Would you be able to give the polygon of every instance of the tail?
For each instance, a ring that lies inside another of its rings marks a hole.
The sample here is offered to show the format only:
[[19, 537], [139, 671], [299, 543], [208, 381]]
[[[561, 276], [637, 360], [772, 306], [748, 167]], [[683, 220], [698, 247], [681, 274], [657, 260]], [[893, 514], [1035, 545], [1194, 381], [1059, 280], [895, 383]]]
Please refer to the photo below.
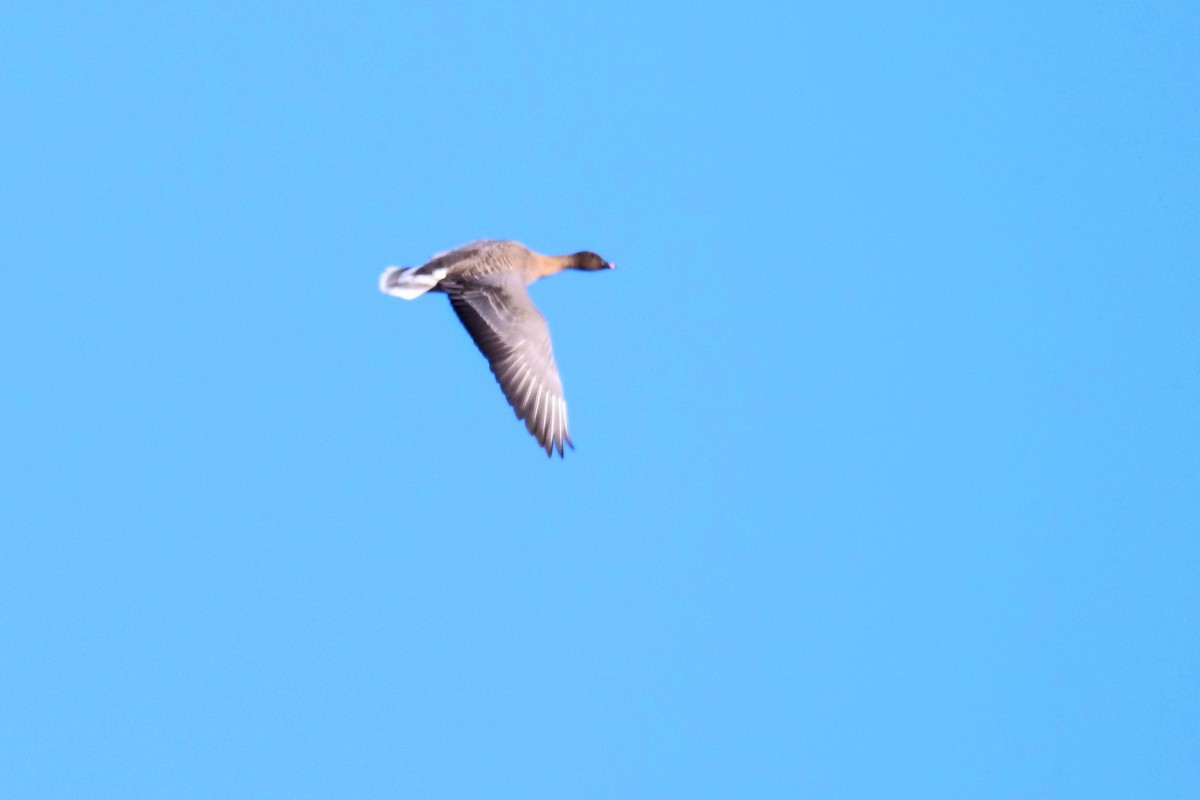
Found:
[[382, 292], [408, 300], [413, 299], [433, 289], [447, 273], [445, 269], [438, 269], [431, 272], [421, 273], [417, 267], [405, 268], [392, 266], [385, 269], [379, 280], [379, 287]]

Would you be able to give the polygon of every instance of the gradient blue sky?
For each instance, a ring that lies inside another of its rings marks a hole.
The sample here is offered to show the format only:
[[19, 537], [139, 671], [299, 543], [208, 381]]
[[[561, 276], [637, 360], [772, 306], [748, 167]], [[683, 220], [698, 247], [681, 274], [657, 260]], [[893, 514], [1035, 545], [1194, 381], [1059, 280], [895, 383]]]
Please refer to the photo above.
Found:
[[[6, 9], [0, 29], [0, 260], [4, 264], [0, 406], [0, 795], [6, 798], [1197, 798], [1200, 788], [1200, 19], [1195, 4], [1047, 2], [779, 4], [257, 4], [34, 4]], [[550, 463], [512, 415], [443, 297], [406, 303], [377, 292], [378, 271], [482, 236], [518, 239], [546, 253], [592, 248], [621, 266], [615, 273], [562, 275], [532, 291], [553, 329], [578, 451]]]

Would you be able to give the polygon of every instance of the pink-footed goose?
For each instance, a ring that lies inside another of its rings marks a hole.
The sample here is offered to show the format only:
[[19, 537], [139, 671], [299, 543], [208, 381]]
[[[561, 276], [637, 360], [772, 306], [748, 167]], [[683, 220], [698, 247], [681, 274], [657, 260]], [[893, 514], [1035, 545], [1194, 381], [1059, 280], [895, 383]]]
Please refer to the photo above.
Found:
[[429, 291], [446, 293], [456, 314], [486, 359], [508, 402], [549, 457], [556, 451], [562, 457], [564, 444], [574, 447], [568, 434], [567, 415], [561, 380], [553, 356], [549, 328], [525, 288], [530, 283], [568, 268], [591, 271], [611, 269], [615, 266], [591, 251], [555, 256], [541, 255], [514, 241], [479, 240], [439, 254], [420, 267], [388, 267], [380, 277], [380, 290], [409, 301]]

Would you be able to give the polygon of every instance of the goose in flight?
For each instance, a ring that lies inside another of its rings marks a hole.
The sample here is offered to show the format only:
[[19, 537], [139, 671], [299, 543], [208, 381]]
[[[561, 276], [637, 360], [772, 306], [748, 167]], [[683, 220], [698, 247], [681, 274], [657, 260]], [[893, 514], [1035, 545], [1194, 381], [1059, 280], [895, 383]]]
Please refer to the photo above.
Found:
[[556, 451], [562, 457], [565, 444], [575, 449], [568, 434], [567, 412], [561, 380], [554, 360], [548, 325], [528, 294], [526, 286], [539, 279], [566, 269], [597, 271], [616, 267], [593, 252], [582, 251], [566, 255], [541, 255], [514, 241], [480, 240], [437, 254], [421, 267], [389, 267], [381, 274], [379, 285], [382, 292], [409, 300], [431, 291], [447, 294], [453, 309], [487, 361], [509, 404], [549, 457]]

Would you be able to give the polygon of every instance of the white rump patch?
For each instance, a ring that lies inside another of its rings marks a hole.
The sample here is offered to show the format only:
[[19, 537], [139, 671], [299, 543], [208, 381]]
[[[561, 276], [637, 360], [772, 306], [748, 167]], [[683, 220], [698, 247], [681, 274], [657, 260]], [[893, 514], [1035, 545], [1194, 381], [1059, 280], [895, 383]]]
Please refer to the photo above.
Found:
[[387, 294], [409, 300], [413, 299], [433, 289], [445, 276], [447, 272], [446, 268], [439, 269], [430, 274], [417, 274], [417, 268], [388, 267], [381, 275], [379, 283], [380, 290]]

